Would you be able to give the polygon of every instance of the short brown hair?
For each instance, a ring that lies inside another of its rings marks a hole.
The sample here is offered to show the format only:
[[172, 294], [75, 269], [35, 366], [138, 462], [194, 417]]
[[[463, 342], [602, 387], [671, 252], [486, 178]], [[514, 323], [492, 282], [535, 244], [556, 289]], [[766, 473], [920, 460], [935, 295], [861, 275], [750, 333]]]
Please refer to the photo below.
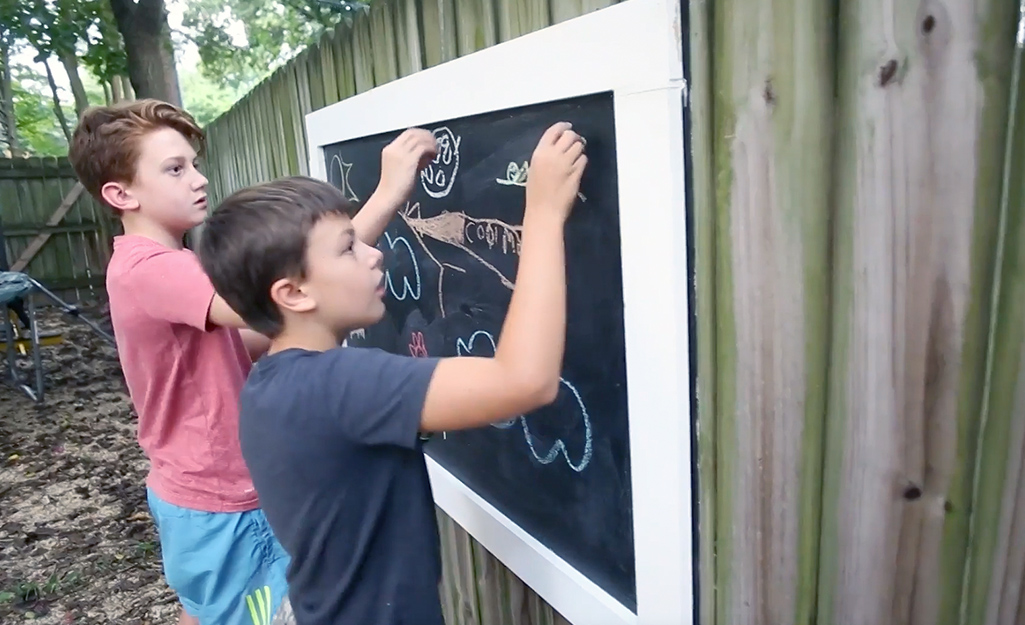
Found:
[[192, 144], [198, 153], [202, 152], [205, 142], [205, 135], [192, 116], [180, 108], [163, 101], [152, 99], [143, 99], [135, 101], [107, 106], [92, 107], [84, 112], [74, 132], [69, 150], [69, 159], [80, 181], [87, 191], [101, 203], [105, 203], [100, 193], [103, 186], [109, 182], [131, 183], [134, 179], [138, 160], [140, 139], [147, 134], [163, 128], [170, 128], [178, 131]]
[[278, 336], [283, 329], [283, 317], [270, 295], [271, 286], [280, 278], [304, 278], [307, 271], [306, 257], [309, 234], [315, 224], [326, 215], [352, 216], [359, 207], [344, 196], [340, 190], [327, 182], [304, 176], [292, 176], [240, 189], [224, 199], [206, 220], [198, 251], [202, 266], [217, 292], [251, 328], [271, 338]]

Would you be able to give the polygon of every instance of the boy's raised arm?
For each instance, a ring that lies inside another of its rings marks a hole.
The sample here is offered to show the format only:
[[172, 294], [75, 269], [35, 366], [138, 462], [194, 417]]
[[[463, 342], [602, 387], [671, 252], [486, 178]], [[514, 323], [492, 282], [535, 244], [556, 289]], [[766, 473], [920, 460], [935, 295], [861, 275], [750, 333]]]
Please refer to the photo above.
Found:
[[424, 129], [412, 128], [405, 131], [382, 150], [382, 168], [381, 178], [377, 188], [358, 213], [352, 220], [358, 239], [373, 247], [402, 203], [408, 199], [416, 180], [417, 174], [437, 155], [437, 143], [432, 133]]
[[566, 303], [564, 224], [573, 205], [587, 160], [584, 154], [584, 142], [567, 123], [559, 123], [548, 129], [541, 139], [533, 155], [529, 171], [521, 252], [515, 288], [494, 358], [457, 357], [439, 360], [426, 394], [421, 422], [422, 431], [443, 431], [476, 427], [517, 416], [554, 401], [558, 391], [565, 339]]

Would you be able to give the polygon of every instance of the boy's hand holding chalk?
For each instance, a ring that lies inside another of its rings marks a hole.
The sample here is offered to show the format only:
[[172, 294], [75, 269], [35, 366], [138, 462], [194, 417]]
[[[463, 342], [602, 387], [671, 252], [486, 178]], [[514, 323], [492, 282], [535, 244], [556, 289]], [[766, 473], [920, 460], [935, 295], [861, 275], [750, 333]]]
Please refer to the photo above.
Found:
[[396, 203], [404, 202], [411, 192], [416, 179], [416, 174], [425, 167], [436, 157], [438, 150], [436, 139], [430, 131], [418, 128], [412, 128], [405, 131], [382, 150], [382, 172], [377, 192], [383, 193], [389, 199]]

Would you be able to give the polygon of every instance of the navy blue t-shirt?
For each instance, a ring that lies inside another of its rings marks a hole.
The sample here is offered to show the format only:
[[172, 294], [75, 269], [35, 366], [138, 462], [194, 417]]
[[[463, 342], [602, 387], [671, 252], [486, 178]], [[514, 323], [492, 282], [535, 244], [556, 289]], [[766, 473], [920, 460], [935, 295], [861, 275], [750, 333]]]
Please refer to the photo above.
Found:
[[426, 392], [437, 361], [395, 355], [376, 349], [341, 347], [325, 352], [290, 349], [262, 358], [254, 367], [240, 397], [240, 444], [269, 524], [292, 559], [288, 574], [290, 600], [298, 625], [444, 625], [439, 599], [440, 553], [434, 504], [418, 430]]

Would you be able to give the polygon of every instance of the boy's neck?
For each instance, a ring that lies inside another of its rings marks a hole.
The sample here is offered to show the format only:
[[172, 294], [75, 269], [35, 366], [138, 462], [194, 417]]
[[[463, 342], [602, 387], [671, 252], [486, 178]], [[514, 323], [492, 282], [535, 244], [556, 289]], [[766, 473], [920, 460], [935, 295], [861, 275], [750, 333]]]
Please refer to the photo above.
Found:
[[167, 247], [178, 250], [182, 249], [184, 233], [173, 232], [158, 224], [134, 214], [124, 214], [121, 219], [125, 235], [141, 236], [150, 239]]
[[268, 355], [290, 349], [300, 349], [310, 351], [327, 351], [340, 345], [341, 341], [335, 333], [326, 327], [310, 323], [301, 325], [294, 323], [271, 341], [270, 346], [267, 352]]

